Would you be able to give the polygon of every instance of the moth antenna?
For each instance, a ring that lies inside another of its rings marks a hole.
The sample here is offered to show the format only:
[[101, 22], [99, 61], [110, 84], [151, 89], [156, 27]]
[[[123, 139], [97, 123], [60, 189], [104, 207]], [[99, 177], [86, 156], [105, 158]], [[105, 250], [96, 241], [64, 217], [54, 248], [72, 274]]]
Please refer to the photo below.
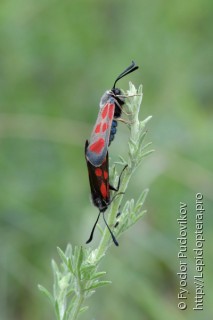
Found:
[[100, 216], [101, 211], [100, 213], [100, 210], [97, 218], [93, 227], [89, 238], [86, 242], [86, 244], [90, 243], [92, 241], [94, 232]]
[[116, 79], [113, 86], [113, 89], [115, 89], [115, 86], [118, 80], [119, 80], [128, 74], [131, 73], [139, 68], [138, 65], [137, 67], [134, 61], [132, 61], [132, 64], [123, 71]]
[[120, 246], [119, 245], [115, 237], [108, 224], [107, 223], [106, 219], [105, 218], [104, 211], [103, 213], [103, 218], [106, 225], [111, 235], [113, 241], [116, 246]]

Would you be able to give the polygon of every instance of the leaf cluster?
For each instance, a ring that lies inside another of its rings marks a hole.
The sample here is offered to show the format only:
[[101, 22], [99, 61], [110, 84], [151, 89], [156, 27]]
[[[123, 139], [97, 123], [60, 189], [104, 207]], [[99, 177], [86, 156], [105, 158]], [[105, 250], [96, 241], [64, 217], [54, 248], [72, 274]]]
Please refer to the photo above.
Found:
[[60, 248], [57, 248], [61, 261], [59, 265], [53, 260], [52, 263], [52, 267], [54, 280], [53, 289], [53, 295], [44, 287], [40, 285], [38, 287], [48, 298], [54, 308], [57, 320], [64, 320], [77, 319], [78, 315], [87, 310], [88, 306], [82, 306], [84, 300], [92, 295], [95, 291], [98, 288], [111, 283], [112, 282], [99, 279], [107, 273], [103, 271], [97, 271], [98, 264], [102, 258], [97, 259], [96, 255], [96, 251], [91, 251], [91, 249], [85, 249], [76, 246], [73, 251], [71, 244], [68, 245], [64, 253]]

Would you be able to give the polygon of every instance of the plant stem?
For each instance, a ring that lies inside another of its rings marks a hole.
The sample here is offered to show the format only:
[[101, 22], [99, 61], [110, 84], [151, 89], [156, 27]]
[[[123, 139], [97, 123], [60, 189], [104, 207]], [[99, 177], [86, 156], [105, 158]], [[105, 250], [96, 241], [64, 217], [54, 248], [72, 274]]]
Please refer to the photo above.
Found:
[[73, 307], [73, 311], [72, 315], [69, 320], [76, 320], [79, 314], [79, 312], [84, 301], [84, 296], [80, 293], [76, 300], [74, 305]]

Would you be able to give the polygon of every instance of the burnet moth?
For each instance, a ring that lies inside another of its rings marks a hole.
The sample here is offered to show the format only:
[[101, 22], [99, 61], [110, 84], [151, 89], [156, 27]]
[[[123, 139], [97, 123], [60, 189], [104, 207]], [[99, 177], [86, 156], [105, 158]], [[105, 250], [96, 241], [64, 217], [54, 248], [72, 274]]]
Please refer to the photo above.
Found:
[[123, 169], [120, 174], [118, 182], [117, 188], [110, 185], [109, 180], [109, 175], [108, 154], [107, 150], [106, 156], [104, 160], [100, 166], [93, 166], [87, 159], [86, 155], [89, 143], [86, 140], [85, 149], [85, 156], [87, 164], [89, 177], [90, 186], [92, 199], [94, 205], [99, 209], [99, 213], [91, 232], [90, 236], [86, 243], [92, 242], [94, 231], [99, 219], [101, 213], [103, 213], [103, 218], [106, 225], [111, 235], [113, 241], [116, 246], [118, 246], [118, 243], [116, 239], [105, 218], [105, 212], [116, 196], [122, 193], [115, 194], [111, 200], [110, 194], [110, 190], [119, 191], [121, 175], [126, 168], [127, 164]]
[[128, 67], [117, 77], [111, 90], [106, 91], [102, 97], [100, 101], [100, 108], [97, 120], [92, 132], [87, 150], [86, 151], [86, 158], [93, 166], [97, 167], [101, 165], [106, 158], [108, 147], [111, 142], [114, 138], [116, 131], [117, 123], [122, 113], [122, 107], [125, 102], [125, 96], [123, 96], [121, 90], [115, 87], [118, 80], [138, 69], [138, 67], [132, 60], [132, 64]]

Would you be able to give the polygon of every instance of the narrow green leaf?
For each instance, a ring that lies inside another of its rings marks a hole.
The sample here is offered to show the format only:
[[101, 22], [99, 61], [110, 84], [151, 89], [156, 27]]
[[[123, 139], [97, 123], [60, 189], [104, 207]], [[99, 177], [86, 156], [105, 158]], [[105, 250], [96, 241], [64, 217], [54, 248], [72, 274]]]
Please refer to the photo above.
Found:
[[81, 314], [85, 312], [85, 311], [89, 309], [89, 307], [87, 306], [85, 306], [81, 308], [79, 312], [79, 314]]
[[129, 151], [131, 157], [134, 153], [135, 149], [133, 145], [129, 142], [128, 141]]
[[107, 274], [106, 273], [105, 271], [101, 272], [98, 272], [94, 274], [94, 275], [90, 277], [90, 280], [93, 280], [103, 276]]
[[105, 285], [111, 284], [113, 282], [109, 281], [99, 281], [95, 283], [94, 283], [88, 288], [85, 289], [85, 291], [91, 290], [94, 289], [101, 287]]
[[82, 279], [83, 280], [89, 280], [94, 273], [95, 271], [95, 266], [91, 265], [93, 266], [88, 266], [86, 269], [85, 267], [81, 269]]
[[146, 152], [142, 153], [141, 158], [141, 159], [149, 155], [155, 151], [153, 148], [152, 150], [150, 150]]
[[67, 265], [67, 266], [69, 270], [72, 274], [75, 274], [74, 271], [71, 258], [68, 258]]
[[[142, 144], [139, 149], [140, 151], [141, 152], [147, 148], [151, 145], [152, 145], [152, 142], [148, 142], [148, 143], [142, 146]], [[154, 151], [154, 150], [153, 149], [153, 151]]]
[[[120, 156], [119, 157], [119, 158], [121, 162], [122, 167], [123, 165], [127, 164], [127, 162], [124, 157]], [[119, 162], [114, 162], [117, 163], [119, 164]]]
[[55, 301], [55, 311], [57, 318], [57, 320], [61, 320], [60, 317], [61, 319], [60, 315], [60, 312], [58, 303], [59, 302]]
[[129, 140], [129, 144], [131, 144], [131, 146], [135, 149], [137, 146], [137, 142], [130, 137]]
[[71, 295], [75, 292], [74, 288], [71, 288], [66, 294], [67, 297]]
[[92, 296], [95, 292], [95, 290], [92, 290], [84, 292], [85, 299], [86, 298], [88, 298]]
[[96, 267], [96, 265], [94, 264], [86, 264], [82, 266], [81, 271], [82, 273], [87, 272], [93, 272]]
[[129, 202], [129, 211], [130, 213], [134, 211], [134, 199], [131, 199]]
[[46, 294], [46, 296], [49, 300], [54, 307], [54, 299], [51, 294], [46, 288], [39, 284], [38, 283], [38, 288], [45, 296]]
[[74, 248], [73, 258], [73, 262], [76, 262], [77, 260], [77, 258], [79, 253], [79, 249], [76, 245]]
[[53, 259], [51, 262], [52, 265], [53, 275], [54, 282], [53, 287], [53, 293], [54, 297], [56, 297], [58, 293], [58, 284], [60, 275], [58, 267], [55, 261]]
[[79, 250], [78, 248], [78, 252], [76, 260], [76, 271], [79, 279], [81, 279], [81, 274], [80, 270], [83, 259], [83, 250], [82, 245]]
[[65, 256], [67, 257], [71, 257], [72, 253], [72, 245], [69, 243], [66, 248], [65, 252]]
[[104, 231], [98, 222], [97, 227], [100, 232], [102, 236]]
[[149, 116], [142, 121], [140, 122], [143, 123], [143, 125], [146, 125], [152, 118], [152, 116]]
[[143, 205], [148, 194], [149, 190], [148, 188], [144, 190], [143, 191], [138, 199], [136, 203], [136, 207], [139, 205]]
[[51, 263], [53, 272], [55, 273], [59, 272], [58, 266], [57, 266], [56, 262], [52, 259]]
[[57, 246], [57, 250], [60, 257], [62, 261], [62, 263], [63, 261], [66, 266], [67, 264], [67, 260], [68, 260], [64, 252], [58, 247]]
[[131, 201], [127, 200], [124, 206], [122, 211], [122, 215], [124, 215], [125, 212], [129, 211], [130, 202]]
[[78, 268], [80, 268], [83, 260], [83, 255], [84, 257], [83, 253], [83, 249], [81, 245], [78, 258], [78, 263], [77, 264]]
[[138, 145], [138, 149], [140, 153], [142, 149], [143, 151], [145, 148], [146, 147], [150, 145], [151, 143], [152, 142], [145, 144], [147, 145], [143, 146], [144, 140], [146, 136], [147, 132], [146, 130], [144, 133], [143, 131], [139, 138]]
[[135, 222], [137, 222], [147, 211], [148, 210], [144, 210], [142, 211], [138, 214], [137, 214]]

